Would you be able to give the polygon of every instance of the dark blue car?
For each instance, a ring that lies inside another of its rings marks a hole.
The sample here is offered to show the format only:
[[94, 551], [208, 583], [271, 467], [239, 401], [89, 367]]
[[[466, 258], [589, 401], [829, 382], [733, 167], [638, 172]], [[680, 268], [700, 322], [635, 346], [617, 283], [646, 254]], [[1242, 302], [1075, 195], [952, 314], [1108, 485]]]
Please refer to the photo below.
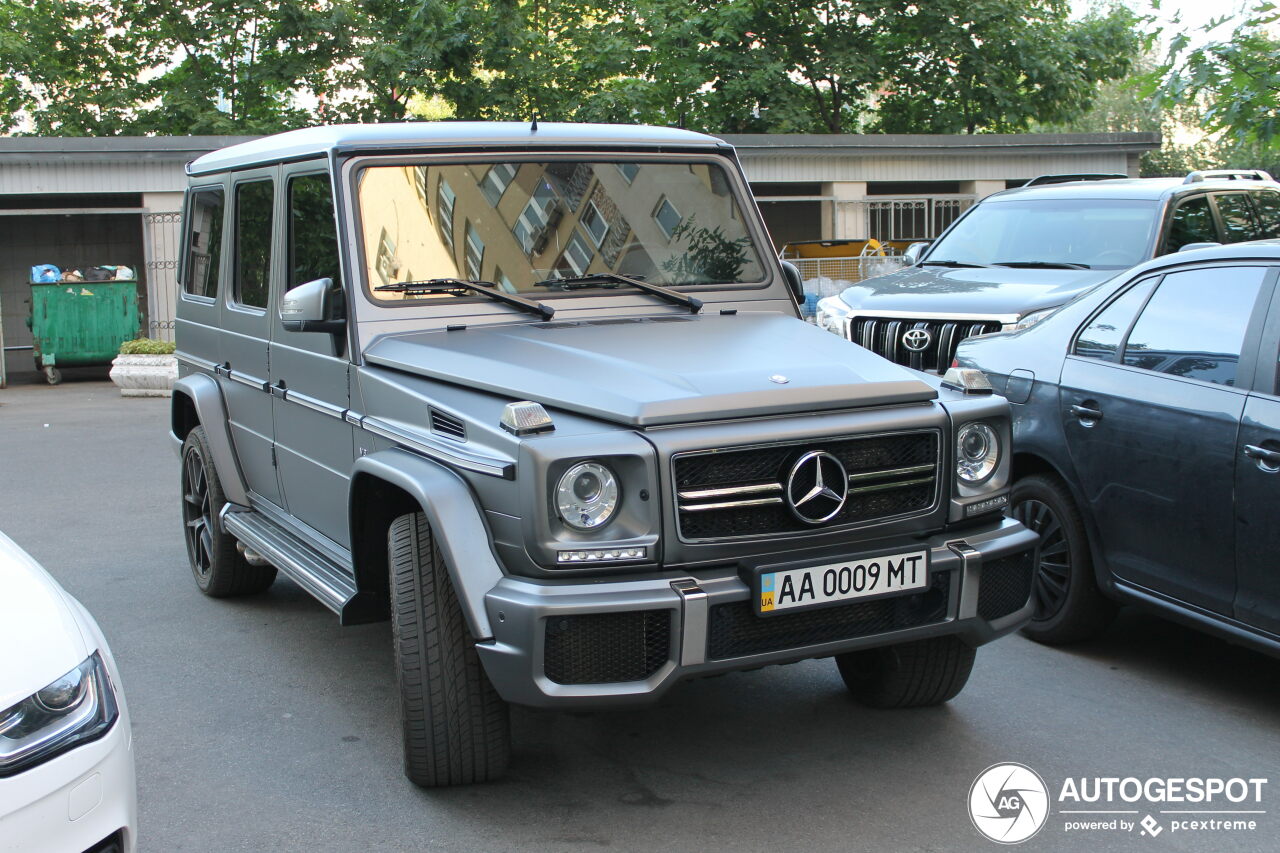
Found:
[[958, 349], [958, 365], [982, 369], [1014, 406], [1014, 477], [1010, 512], [1043, 536], [1034, 590], [1035, 614], [1025, 633], [1045, 643], [1064, 643], [1094, 635], [1106, 627], [1117, 603], [1140, 603], [1219, 635], [1280, 656], [1280, 297], [1274, 296], [1280, 272], [1280, 241], [1265, 241], [1175, 254], [1152, 260], [1088, 291], [1029, 329], [968, 340]]

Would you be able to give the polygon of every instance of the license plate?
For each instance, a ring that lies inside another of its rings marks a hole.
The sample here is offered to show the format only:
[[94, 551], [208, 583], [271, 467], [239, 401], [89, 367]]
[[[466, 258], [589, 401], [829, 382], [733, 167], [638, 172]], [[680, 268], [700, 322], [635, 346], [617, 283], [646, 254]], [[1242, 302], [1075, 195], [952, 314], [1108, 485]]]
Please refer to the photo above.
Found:
[[757, 606], [760, 616], [906, 592], [928, 588], [928, 550], [912, 551], [858, 558], [810, 567], [761, 571], [758, 576]]

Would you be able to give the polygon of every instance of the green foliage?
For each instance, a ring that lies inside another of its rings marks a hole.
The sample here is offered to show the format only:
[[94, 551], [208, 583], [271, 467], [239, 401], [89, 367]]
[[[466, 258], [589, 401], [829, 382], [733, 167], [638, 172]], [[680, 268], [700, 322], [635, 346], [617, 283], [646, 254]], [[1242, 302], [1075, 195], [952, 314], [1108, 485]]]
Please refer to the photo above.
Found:
[[1257, 2], [1227, 39], [1221, 37], [1222, 18], [1211, 21], [1203, 28], [1206, 35], [1219, 34], [1195, 47], [1185, 32], [1176, 32], [1171, 40], [1168, 60], [1160, 70], [1160, 83], [1157, 93], [1163, 104], [1170, 106], [1187, 106], [1195, 109], [1207, 129], [1224, 133], [1234, 146], [1256, 146], [1273, 159], [1280, 148], [1280, 49], [1280, 39], [1274, 34], [1280, 21], [1280, 10], [1273, 2]]
[[123, 355], [167, 355], [175, 352], [175, 344], [172, 342], [146, 338], [142, 338], [123, 342], [118, 352]]
[[669, 280], [673, 283], [708, 282], [730, 282], [740, 280], [741, 274], [748, 261], [748, 249], [751, 244], [750, 238], [745, 236], [731, 240], [725, 236], [720, 226], [710, 229], [697, 225], [693, 215], [679, 224], [672, 232], [672, 241], [684, 241], [686, 245], [684, 252], [664, 262], [663, 269], [670, 274]]

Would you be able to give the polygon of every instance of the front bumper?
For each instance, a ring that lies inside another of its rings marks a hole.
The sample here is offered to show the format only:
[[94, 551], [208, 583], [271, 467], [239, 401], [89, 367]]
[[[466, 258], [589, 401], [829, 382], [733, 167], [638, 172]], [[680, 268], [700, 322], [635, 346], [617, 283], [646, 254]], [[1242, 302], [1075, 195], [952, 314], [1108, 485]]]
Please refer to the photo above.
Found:
[[[943, 635], [956, 635], [975, 647], [1019, 628], [1031, 616], [1030, 594], [1038, 536], [1014, 520], [1003, 518], [959, 532], [921, 539], [858, 544], [858, 550], [928, 547], [932, 587], [922, 592], [760, 619], [751, 610], [750, 591], [734, 565], [639, 580], [556, 583], [505, 576], [484, 598], [494, 638], [476, 647], [491, 682], [506, 701], [536, 707], [612, 707], [648, 704], [683, 679], [819, 657]], [[813, 564], [849, 558], [848, 550], [796, 554], [796, 559]]]

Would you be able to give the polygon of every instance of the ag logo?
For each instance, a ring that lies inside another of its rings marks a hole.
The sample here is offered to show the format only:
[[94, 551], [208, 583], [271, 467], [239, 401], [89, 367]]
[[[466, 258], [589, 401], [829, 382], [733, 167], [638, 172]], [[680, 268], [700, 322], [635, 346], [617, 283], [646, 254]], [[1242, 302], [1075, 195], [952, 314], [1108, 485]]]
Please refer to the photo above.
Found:
[[979, 775], [970, 789], [968, 804], [970, 816], [978, 831], [992, 841], [1003, 844], [1017, 844], [1034, 836], [1044, 826], [1049, 810], [1049, 798], [1047, 788], [1042, 778], [1033, 770], [1023, 765], [1014, 763], [1004, 763], [991, 766]]

